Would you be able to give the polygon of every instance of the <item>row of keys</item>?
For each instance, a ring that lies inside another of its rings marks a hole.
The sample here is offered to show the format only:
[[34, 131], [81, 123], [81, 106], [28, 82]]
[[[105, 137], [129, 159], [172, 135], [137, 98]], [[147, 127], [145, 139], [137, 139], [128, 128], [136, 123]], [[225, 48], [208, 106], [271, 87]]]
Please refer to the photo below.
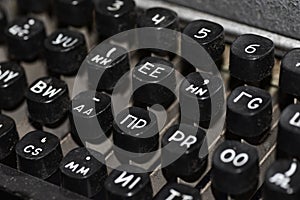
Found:
[[[1, 141], [6, 141], [1, 147], [1, 162], [5, 162], [5, 158], [15, 149], [17, 157], [17, 165], [18, 169], [39, 178], [59, 184], [59, 183], [52, 180], [59, 180], [57, 175], [58, 171], [61, 175], [61, 183], [63, 187], [89, 197], [97, 196], [104, 189], [107, 195], [112, 199], [119, 199], [132, 193], [134, 199], [147, 199], [152, 197], [152, 189], [150, 183], [149, 175], [140, 169], [134, 169], [141, 172], [137, 174], [133, 174], [124, 168], [116, 169], [109, 176], [107, 173], [104, 158], [101, 154], [85, 148], [78, 148], [71, 151], [63, 158], [58, 138], [52, 134], [41, 131], [36, 131], [26, 134], [17, 144], [18, 136], [14, 123], [11, 118], [1, 115]], [[257, 188], [259, 171], [258, 164], [258, 155], [254, 147], [235, 141], [228, 140], [221, 144], [215, 151], [213, 155], [212, 166], [212, 187], [214, 195], [219, 198], [223, 198], [229, 196], [236, 198], [240, 197], [249, 198]], [[163, 169], [164, 175], [168, 181], [173, 182], [175, 176], [187, 181], [194, 181], [199, 178], [206, 166], [207, 157], [199, 158], [198, 154], [200, 149], [204, 144], [205, 132], [199, 128], [196, 136], [190, 135], [196, 127], [188, 126], [173, 126], [164, 135], [162, 141], [162, 146], [167, 146], [162, 153], [162, 161], [167, 157], [173, 156], [177, 153], [181, 154], [183, 148], [185, 152], [180, 158], [170, 165]], [[277, 198], [282, 199], [292, 195], [291, 199], [297, 199], [299, 194], [297, 182], [299, 178], [298, 168], [299, 164], [297, 161], [282, 161], [278, 160], [267, 170], [264, 188], [265, 200]], [[200, 198], [199, 191], [185, 186], [174, 184], [168, 184], [162, 188], [155, 198], [159, 199], [163, 197], [168, 198], [183, 197], [183, 195], [190, 195], [197, 199]], [[297, 115], [296, 105], [292, 105], [281, 117], [281, 122], [287, 118], [286, 112], [291, 113], [292, 109]], [[130, 124], [130, 128], [140, 126], [140, 123]], [[285, 140], [279, 137], [283, 130], [279, 129], [278, 141]], [[285, 136], [292, 134], [285, 128]], [[279, 142], [277, 148], [279, 153], [282, 144]], [[295, 115], [290, 115], [291, 121], [294, 121]], [[288, 125], [294, 126], [293, 122]], [[6, 142], [11, 140], [11, 144]], [[292, 158], [292, 153], [288, 152]], [[232, 182], [237, 183], [232, 186]]]

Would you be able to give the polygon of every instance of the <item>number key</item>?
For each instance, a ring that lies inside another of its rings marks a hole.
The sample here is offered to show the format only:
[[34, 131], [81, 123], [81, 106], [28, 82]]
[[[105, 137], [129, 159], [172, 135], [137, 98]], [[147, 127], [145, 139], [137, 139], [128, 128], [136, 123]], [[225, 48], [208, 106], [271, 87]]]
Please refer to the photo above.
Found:
[[[222, 196], [225, 200], [224, 196], [235, 196], [246, 195], [252, 193], [256, 188], [258, 183], [259, 169], [259, 161], [258, 154], [255, 148], [245, 144], [235, 141], [227, 140], [221, 144], [215, 151], [213, 155], [212, 162], [212, 176], [211, 176], [214, 195], [216, 198]], [[244, 199], [250, 199], [249, 198], [242, 198]]]
[[271, 75], [272, 69], [274, 65], [274, 46], [273, 42], [269, 39], [261, 36], [251, 34], [247, 34], [239, 37], [235, 40], [231, 46], [230, 57], [230, 74], [234, 77], [245, 82], [257, 82], [261, 81], [267, 77]]
[[[225, 49], [224, 36], [224, 28], [220, 25], [216, 23], [204, 20], [199, 20], [191, 22], [187, 25], [183, 31], [183, 33], [190, 37], [196, 41], [205, 48], [206, 51], [212, 56], [213, 60], [217, 61], [217, 60], [221, 59], [223, 53]], [[187, 42], [184, 39], [183, 42]], [[184, 43], [182, 46], [184, 47]]]

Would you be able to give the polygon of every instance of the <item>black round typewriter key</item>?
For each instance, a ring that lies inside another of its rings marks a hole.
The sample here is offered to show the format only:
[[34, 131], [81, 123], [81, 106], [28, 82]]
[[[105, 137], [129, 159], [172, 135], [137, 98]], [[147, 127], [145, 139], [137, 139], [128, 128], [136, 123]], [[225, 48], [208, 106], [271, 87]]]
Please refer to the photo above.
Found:
[[57, 17], [58, 22], [60, 25], [73, 26], [75, 27], [90, 26], [93, 20], [93, 9], [94, 5], [92, 0], [75, 0], [77, 1], [71, 0], [55, 0], [55, 13]]
[[261, 81], [271, 75], [272, 69], [274, 65], [274, 46], [273, 42], [269, 39], [261, 36], [251, 34], [247, 34], [239, 37], [235, 40], [231, 46], [230, 57], [230, 72], [231, 76], [243, 81], [248, 82], [257, 82]]
[[137, 23], [138, 27], [155, 27], [159, 28], [161, 27], [165, 28], [174, 29], [174, 30], [178, 29], [178, 18], [177, 14], [173, 11], [165, 8], [155, 7], [157, 8], [151, 8], [147, 10], [146, 10], [144, 14], [138, 18]]
[[299, 83], [300, 67], [300, 57], [299, 59], [300, 53], [300, 48], [298, 49], [294, 49], [288, 52], [283, 58], [281, 63], [280, 78], [279, 86], [282, 92], [299, 97], [300, 97], [300, 90], [297, 86], [300, 82]]
[[33, 131], [28, 133], [17, 143], [16, 147], [17, 161], [17, 165], [19, 170], [45, 180], [48, 180], [52, 182], [59, 183], [59, 180], [54, 178], [58, 178], [57, 174], [58, 174], [59, 165], [61, 161], [63, 156], [59, 138], [53, 134], [42, 131]]
[[45, 28], [43, 22], [37, 19], [29, 17], [25, 17], [23, 18], [19, 18], [15, 20], [6, 28], [5, 32], [8, 49], [8, 54], [11, 59], [29, 61], [33, 60], [38, 57], [41, 52], [43, 48], [43, 43], [46, 36]]
[[65, 117], [68, 110], [69, 104], [68, 88], [65, 82], [61, 80], [55, 78], [49, 77], [45, 77], [37, 80], [29, 87], [25, 93], [29, 115], [30, 119], [43, 125], [51, 125], [55, 124], [61, 120]]
[[15, 108], [22, 102], [24, 98], [24, 94], [27, 88], [27, 82], [26, 75], [22, 66], [21, 66], [15, 62], [8, 61], [10, 62], [6, 62], [0, 63], [0, 97], [1, 95], [0, 102], [0, 108], [9, 110]]
[[300, 163], [296, 160], [278, 160], [273, 163], [268, 169], [266, 173], [265, 178], [263, 190], [263, 200], [296, 200], [300, 198], [300, 172], [299, 167]]
[[280, 116], [280, 118], [278, 127], [277, 144], [277, 156], [283, 158], [281, 157], [288, 158], [300, 158], [299, 146], [300, 138], [299, 129], [300, 131], [300, 105], [296, 104], [297, 105], [290, 105], [286, 108], [283, 111]]
[[[185, 28], [184, 27], [183, 33], [196, 41], [205, 48], [205, 49], [210, 55], [213, 59], [215, 61], [217, 61], [221, 59], [224, 51], [225, 50], [224, 33], [224, 28], [219, 24], [210, 21], [202, 20], [198, 20], [190, 22]], [[182, 43], [187, 42], [183, 38]], [[185, 45], [186, 44], [181, 45], [184, 47]]]
[[97, 2], [95, 6], [96, 16], [96, 25], [99, 37], [102, 38], [107, 38], [114, 35], [127, 30], [134, 28], [136, 19], [135, 2], [132, 0], [104, 0]]
[[[191, 182], [195, 181], [200, 178], [200, 177], [205, 170], [207, 166], [208, 154], [208, 149], [205, 137], [206, 135], [205, 131], [199, 128], [188, 125], [182, 124], [180, 125], [175, 125], [169, 128], [162, 138], [162, 155], [161, 157], [163, 166], [167, 166], [162, 169], [165, 177], [167, 180], [176, 178], [178, 177], [186, 181]], [[175, 160], [171, 164], [167, 165], [170, 160]]]
[[[152, 35], [147, 34], [147, 32], [143, 32], [142, 35], [143, 34], [141, 38], [149, 38], [148, 40], [142, 39], [144, 40], [138, 40], [138, 42], [144, 46], [153, 46], [153, 42], [161, 43], [162, 44], [168, 49], [175, 51], [178, 49], [178, 42], [175, 33], [174, 35], [166, 34], [163, 30], [161, 31], [162, 28], [165, 28], [174, 30], [178, 30], [179, 23], [178, 14], [173, 11], [169, 9], [158, 7], [154, 7], [156, 8], [151, 8], [145, 11], [142, 15], [138, 17], [137, 21], [137, 25], [139, 28], [150, 27], [156, 28], [157, 30], [153, 36], [153, 32], [148, 32]], [[149, 51], [165, 57], [168, 53], [162, 50], [156, 49], [152, 49]]]
[[149, 174], [139, 167], [126, 165], [123, 165], [118, 168], [113, 170], [106, 180], [104, 185], [106, 192], [107, 199], [112, 200], [151, 200], [153, 192], [150, 179]]
[[150, 111], [145, 110], [141, 108], [135, 107], [131, 107], [124, 110], [119, 113], [116, 117], [113, 123], [113, 139], [115, 146], [121, 149], [121, 151], [116, 148], [116, 152], [120, 151], [121, 155], [125, 150], [125, 154], [129, 157], [131, 156], [130, 153], [136, 153], [138, 154], [149, 153], [158, 149], [159, 143], [159, 136], [157, 119], [155, 115]]
[[[87, 141], [90, 143], [100, 142], [111, 134], [111, 131], [113, 119], [111, 107], [111, 98], [106, 94], [94, 91], [85, 91], [80, 93], [72, 99], [69, 112], [69, 116], [71, 127], [71, 132], [73, 137], [78, 144], [82, 145]], [[98, 124], [99, 124], [103, 132], [99, 134], [99, 129]], [[95, 128], [95, 124], [97, 125]]]
[[255, 190], [258, 184], [259, 172], [259, 161], [258, 154], [255, 148], [249, 145], [241, 143], [237, 141], [232, 141], [228, 140], [220, 144], [213, 154], [212, 163], [212, 171], [211, 178], [214, 196], [218, 199], [219, 195], [229, 197], [230, 195], [234, 199], [243, 196], [242, 200], [243, 199], [249, 199], [251, 195]]
[[168, 183], [170, 184], [166, 184], [158, 193], [154, 198], [154, 200], [197, 200], [201, 200], [200, 191], [199, 191], [196, 189], [186, 185], [174, 183]]
[[133, 91], [134, 89], [133, 98], [134, 104], [141, 107], [151, 106], [155, 104], [159, 104], [167, 108], [175, 99], [175, 90], [176, 86], [175, 73], [174, 67], [172, 63], [163, 59], [155, 57], [147, 57], [139, 62], [136, 66], [133, 71], [132, 77], [133, 83]]
[[16, 125], [13, 119], [7, 116], [0, 114], [0, 162], [11, 166], [15, 167], [16, 163], [15, 154], [15, 147], [19, 139], [18, 133], [16, 127]]
[[[179, 97], [180, 105], [187, 105], [181, 111], [181, 119], [185, 119], [190, 124], [194, 123], [201, 124], [204, 122], [216, 121], [217, 117], [221, 110], [224, 102], [224, 91], [222, 79], [216, 76], [205, 73], [194, 72], [190, 74], [181, 82], [179, 90]], [[199, 106], [196, 108], [192, 105]], [[212, 107], [212, 104], [217, 105]], [[200, 114], [199, 118], [195, 117], [199, 115]]]
[[45, 55], [48, 69], [52, 72], [59, 74], [68, 75], [76, 73], [81, 65], [82, 61], [83, 61], [87, 54], [87, 47], [84, 35], [79, 32], [65, 29], [61, 29], [56, 31], [49, 36], [44, 42], [45, 50]]
[[261, 138], [262, 139], [264, 134], [269, 130], [272, 120], [272, 99], [270, 94], [266, 91], [259, 88], [254, 87], [250, 86], [241, 86], [232, 91], [227, 101], [227, 112], [226, 121], [227, 129], [230, 133], [249, 141]]
[[104, 163], [105, 159], [103, 155], [93, 150], [84, 148], [85, 147], [81, 147], [72, 150], [63, 158], [60, 164], [61, 180], [62, 187], [75, 192], [81, 194], [90, 198], [94, 197], [100, 193], [103, 189], [104, 181], [107, 176], [107, 171], [106, 167]]
[[4, 36], [5, 28], [6, 28], [8, 23], [6, 11], [3, 9], [4, 8], [0, 6], [0, 42], [4, 42], [5, 40], [5, 34]]
[[40, 13], [48, 11], [51, 7], [51, 0], [41, 0], [43, 1], [35, 0], [18, 0], [17, 2], [18, 10], [22, 13], [26, 14], [27, 13]]
[[89, 87], [94, 90], [101, 91], [106, 91], [111, 92], [116, 84], [126, 72], [128, 72], [130, 69], [129, 59], [127, 51], [123, 48], [119, 46], [104, 43], [94, 49], [90, 52], [88, 56], [85, 60], [83, 64], [87, 66], [88, 72]]

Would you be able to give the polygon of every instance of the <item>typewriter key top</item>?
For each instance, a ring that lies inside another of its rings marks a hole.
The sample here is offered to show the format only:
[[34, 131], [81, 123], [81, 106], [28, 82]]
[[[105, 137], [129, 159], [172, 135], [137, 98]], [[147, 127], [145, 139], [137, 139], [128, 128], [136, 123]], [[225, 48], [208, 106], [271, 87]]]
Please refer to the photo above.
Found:
[[[18, 168], [19, 170], [45, 180], [49, 180], [51, 176], [56, 176], [59, 168], [59, 164], [63, 156], [62, 151], [60, 144], [59, 138], [53, 134], [42, 131], [33, 131], [28, 133], [18, 142], [16, 146], [17, 162]], [[54, 180], [58, 182], [58, 180]]]
[[91, 51], [85, 60], [83, 64], [87, 66], [88, 72], [89, 88], [94, 90], [101, 91], [106, 91], [111, 92], [116, 84], [126, 72], [130, 70], [129, 59], [127, 51], [123, 48], [119, 46], [107, 44], [108, 43], [103, 43]]
[[299, 162], [296, 160], [278, 160], [273, 163], [269, 168], [266, 173], [265, 178], [263, 190], [263, 194], [264, 200], [296, 200], [300, 198], [300, 179]]
[[[144, 172], [144, 170], [138, 167], [132, 166], [122, 165], [122, 166], [112, 171], [106, 180], [104, 185], [107, 195], [107, 199], [112, 200], [124, 200], [122, 199], [131, 200], [151, 200], [153, 192], [150, 179], [148, 173]], [[128, 167], [131, 171], [129, 173]], [[134, 173], [131, 172], [134, 171]]]
[[4, 33], [5, 29], [7, 26], [8, 21], [7, 20], [7, 15], [4, 9], [2, 8], [4, 7], [0, 7], [0, 42], [4, 42], [5, 41], [5, 37]]
[[272, 69], [274, 65], [274, 46], [273, 42], [269, 39], [261, 36], [250, 34], [246, 34], [239, 37], [235, 40], [231, 46], [230, 57], [230, 74], [234, 77], [245, 82], [257, 82], [261, 81], [267, 77], [271, 75]]
[[286, 54], [282, 60], [281, 65], [279, 85], [281, 91], [285, 93], [299, 97], [300, 97], [300, 90], [298, 86], [300, 82], [299, 83], [300, 67], [300, 49], [293, 49]]
[[39, 20], [34, 18], [27, 17], [25, 18], [19, 18], [15, 20], [6, 28], [5, 33], [7, 40], [8, 54], [11, 59], [20, 60], [30, 61], [36, 59], [41, 52], [43, 48], [43, 43], [46, 36], [45, 28], [43, 22]]
[[[86, 140], [90, 143], [94, 143], [101, 142], [107, 137], [111, 134], [111, 131], [113, 119], [111, 107], [111, 98], [106, 94], [94, 91], [85, 91], [80, 93], [72, 99], [69, 112], [69, 116], [71, 127], [71, 132], [72, 136], [77, 143], [81, 145], [85, 144]], [[98, 125], [99, 124], [103, 132], [104, 133], [100, 133]]]
[[43, 1], [37, 0], [18, 0], [17, 3], [19, 11], [24, 14], [29, 13], [39, 13], [46, 12], [50, 9], [51, 5], [51, 0], [41, 0]]
[[[208, 156], [208, 149], [205, 137], [206, 137], [205, 131], [199, 128], [188, 125], [182, 124], [180, 125], [175, 125], [169, 128], [162, 138], [162, 165], [167, 167], [162, 169], [166, 179], [174, 178], [178, 177], [188, 182], [193, 182], [200, 178], [200, 177], [206, 168], [207, 164]], [[175, 161], [168, 165], [167, 163], [171, 159]]]
[[[179, 90], [179, 97], [180, 105], [191, 105], [185, 107], [182, 111], [181, 115], [189, 121], [189, 123], [197, 123], [209, 121], [217, 116], [220, 112], [222, 108], [224, 101], [224, 91], [222, 79], [216, 76], [205, 73], [194, 72], [185, 77], [187, 78], [181, 82]], [[195, 116], [199, 115], [200, 112], [200, 121], [195, 121]], [[212, 101], [216, 106], [212, 107]], [[199, 106], [196, 108], [192, 105]]]
[[[143, 32], [141, 36], [136, 36], [142, 39], [137, 41], [143, 46], [154, 46], [153, 42], [156, 42], [162, 44], [169, 50], [176, 51], [178, 48], [178, 42], [176, 34], [172, 35], [168, 34], [161, 29], [164, 28], [175, 30], [178, 30], [179, 22], [177, 13], [169, 9], [159, 7], [155, 7], [147, 10], [140, 16], [138, 17], [137, 22], [137, 27], [142, 28], [147, 27], [151, 27], [156, 29], [156, 31], [147, 33], [148, 32]], [[165, 56], [171, 54], [162, 50], [156, 49], [150, 49], [147, 55], [152, 52], [161, 56]], [[147, 40], [143, 39], [147, 38]]]
[[43, 125], [50, 125], [54, 124], [58, 122], [65, 117], [67, 110], [68, 112], [69, 103], [68, 88], [65, 82], [61, 80], [54, 78], [49, 77], [45, 77], [37, 80], [28, 88], [25, 94], [26, 97], [28, 110], [30, 119]]
[[60, 25], [72, 26], [77, 27], [88, 26], [92, 24], [93, 18], [93, 9], [94, 5], [92, 0], [75, 0], [77, 1], [71, 0], [55, 0], [55, 5], [54, 3], [55, 8], [55, 12], [59, 26]]
[[61, 29], [56, 31], [49, 36], [44, 42], [45, 50], [45, 55], [48, 69], [52, 72], [59, 74], [68, 75], [76, 73], [81, 65], [82, 62], [87, 54], [87, 47], [84, 35], [79, 32], [65, 29]]
[[200, 191], [199, 191], [196, 189], [186, 185], [174, 183], [170, 183], [170, 184], [165, 185], [158, 193], [154, 198], [154, 200], [197, 200], [201, 200]]
[[300, 105], [296, 104], [297, 105], [290, 105], [286, 108], [283, 111], [280, 116], [279, 125], [278, 124], [277, 146], [277, 153], [278, 157], [292, 158], [297, 157], [295, 158], [300, 158], [299, 148], [300, 136]]
[[14, 62], [9, 61], [7, 62], [0, 63], [0, 94], [1, 98], [0, 99], [0, 108], [8, 110], [16, 108], [23, 100], [24, 98], [24, 94], [27, 88], [27, 81], [25, 73], [23, 67], [18, 64]]
[[[0, 162], [3, 163], [7, 164], [11, 166], [14, 166], [16, 161], [15, 156], [15, 147], [19, 139], [18, 133], [16, 129], [16, 125], [13, 119], [7, 116], [0, 114]], [[15, 158], [11, 160], [9, 158], [12, 154]], [[11, 162], [9, 163], [6, 162]]]
[[[210, 55], [213, 59], [215, 61], [220, 60], [225, 49], [224, 32], [224, 28], [220, 25], [216, 23], [210, 21], [202, 20], [198, 20], [190, 22], [184, 29], [182, 32], [196, 41], [205, 48], [205, 49]], [[182, 42], [186, 42], [183, 38]]]
[[93, 150], [81, 147], [72, 150], [63, 158], [60, 164], [60, 170], [61, 174], [62, 186], [67, 189], [88, 197], [91, 198], [98, 194], [103, 189], [104, 181], [107, 176], [107, 170], [105, 164], [103, 164], [105, 160], [103, 155]]
[[175, 73], [174, 67], [172, 63], [163, 59], [155, 57], [147, 57], [137, 64], [133, 71], [132, 80], [133, 78], [133, 92], [134, 90], [133, 97], [134, 105], [142, 107], [151, 106], [155, 104], [159, 104], [167, 108], [175, 99], [175, 90], [176, 86]]
[[141, 108], [135, 107], [131, 107], [124, 110], [119, 113], [116, 117], [113, 124], [113, 140], [115, 145], [123, 150], [128, 151], [134, 153], [147, 153], [158, 149], [159, 141], [158, 125], [156, 115], [150, 111]]
[[272, 99], [270, 94], [264, 90], [255, 87], [249, 86], [242, 86], [237, 88], [232, 92], [228, 98], [227, 105], [227, 116], [226, 118], [227, 130], [231, 133], [244, 139], [252, 139], [263, 135], [270, 128], [272, 120]]
[[104, 39], [124, 31], [129, 30], [134, 28], [136, 19], [135, 2], [132, 0], [104, 0], [97, 2], [95, 6], [96, 16], [96, 26], [98, 33], [99, 37]]
[[213, 154], [212, 165], [212, 174], [211, 178], [212, 182], [212, 186], [216, 192], [214, 193], [222, 193], [228, 196], [237, 196], [242, 195], [256, 189], [258, 183], [259, 171], [259, 161], [258, 154], [256, 149], [246, 144], [241, 143], [237, 141], [232, 141], [228, 140], [220, 144]]

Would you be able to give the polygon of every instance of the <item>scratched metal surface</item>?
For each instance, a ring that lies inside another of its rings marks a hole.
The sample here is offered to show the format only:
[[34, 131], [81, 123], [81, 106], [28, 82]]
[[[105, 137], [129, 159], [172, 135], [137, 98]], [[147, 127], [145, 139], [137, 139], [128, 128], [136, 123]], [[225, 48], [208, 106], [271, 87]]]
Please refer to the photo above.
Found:
[[166, 0], [168, 1], [176, 3], [195, 9], [209, 13], [235, 21], [243, 23], [283, 35], [298, 39], [300, 39], [299, 30], [300, 32], [300, 1], [298, 0]]
[[[278, 117], [279, 117], [279, 111], [277, 101], [277, 91], [276, 86], [278, 82], [279, 62], [278, 60], [274, 69], [273, 78], [273, 85], [275, 86], [270, 88], [270, 92], [273, 97], [274, 112], [273, 125], [268, 138], [263, 144], [256, 146], [259, 153], [261, 170], [261, 174], [260, 176], [261, 182], [266, 169], [274, 159], [274, 147], [276, 138]], [[26, 103], [23, 103], [17, 110], [3, 113], [14, 118], [17, 124], [17, 128], [21, 137], [30, 131], [35, 129], [28, 123]], [[61, 143], [64, 155], [77, 146], [69, 134], [69, 125], [67, 120], [63, 125], [55, 129], [45, 128], [45, 130], [54, 134], [61, 138]], [[32, 63], [21, 63], [25, 69], [29, 84], [38, 78], [47, 75], [44, 60], [39, 60]], [[158, 113], [160, 120], [158, 121], [165, 121], [161, 118], [166, 118], [167, 123], [165, 127], [161, 132], [161, 136], [168, 127], [177, 122], [178, 115], [176, 103], [169, 108], [167, 117], [162, 113]], [[166, 182], [160, 170], [158, 169], [151, 174], [151, 179], [155, 195], [159, 191]], [[108, 143], [104, 143], [99, 146], [88, 145], [90, 148], [101, 149], [101, 152], [105, 152], [106, 160], [110, 162], [118, 162], [113, 153], [109, 144]], [[222, 75], [226, 84], [228, 84], [228, 79], [229, 47], [227, 44], [224, 56], [224, 63], [222, 69]], [[210, 189], [210, 182], [206, 181], [200, 191], [204, 200], [212, 200], [213, 198]], [[50, 33], [55, 29], [55, 22], [46, 15], [38, 15], [37, 17], [44, 20], [47, 26], [47, 32]], [[224, 136], [222, 133], [220, 136], [215, 138], [209, 146], [209, 160], [211, 160], [212, 153], [218, 144], [219, 144], [224, 140]], [[93, 47], [95, 44], [95, 33], [89, 33], [84, 29], [80, 29], [86, 36], [88, 40], [89, 48]], [[186, 183], [181, 180], [178, 181], [198, 188], [200, 180], [207, 175], [210, 169], [210, 164], [207, 170], [201, 178], [193, 183]], [[4, 61], [7, 60], [5, 46], [0, 46], [0, 61]], [[62, 77], [68, 84], [70, 90], [71, 92], [74, 80], [74, 77]], [[13, 1], [10, 0], [9, 6], [13, 7]], [[133, 60], [132, 63], [137, 62], [137, 60]], [[147, 164], [143, 167], [148, 168]], [[229, 89], [226, 93], [230, 93]]]

